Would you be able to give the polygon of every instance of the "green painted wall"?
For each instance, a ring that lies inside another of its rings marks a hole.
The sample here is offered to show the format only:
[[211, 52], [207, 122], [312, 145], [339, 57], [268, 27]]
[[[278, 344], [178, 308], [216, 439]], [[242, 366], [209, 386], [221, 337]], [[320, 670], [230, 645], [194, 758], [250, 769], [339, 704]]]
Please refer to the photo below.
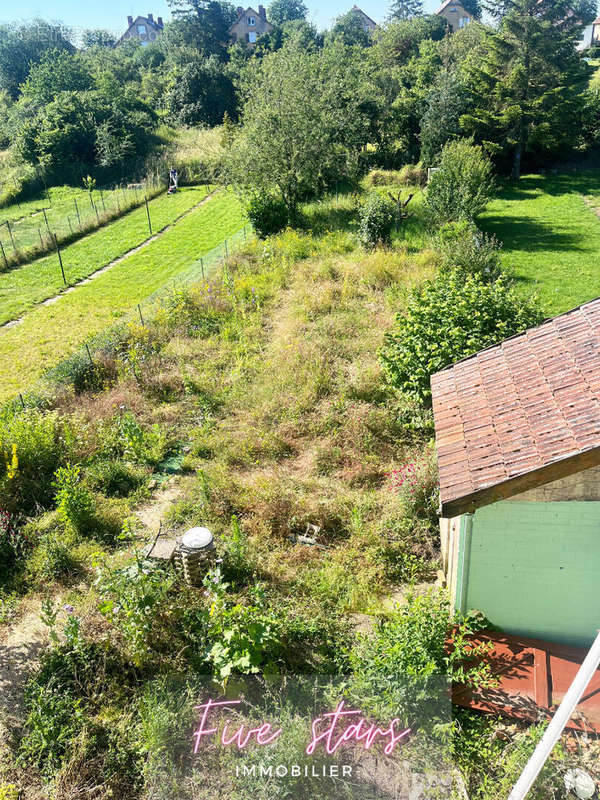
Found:
[[467, 609], [476, 608], [484, 612], [490, 621], [508, 632], [583, 646], [591, 643], [600, 627], [600, 501], [538, 502], [505, 501], [496, 503], [478, 510], [473, 516], [469, 548], [468, 543], [468, 525], [462, 523], [458, 573], [457, 608], [463, 600]]

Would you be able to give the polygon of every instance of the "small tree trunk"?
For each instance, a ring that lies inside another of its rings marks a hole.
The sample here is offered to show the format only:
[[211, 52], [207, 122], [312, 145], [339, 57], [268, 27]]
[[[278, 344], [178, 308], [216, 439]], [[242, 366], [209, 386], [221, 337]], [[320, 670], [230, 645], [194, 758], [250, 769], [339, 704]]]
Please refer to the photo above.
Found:
[[518, 180], [520, 176], [520, 172], [522, 151], [522, 146], [520, 140], [516, 145], [513, 158], [512, 175], [512, 179]]

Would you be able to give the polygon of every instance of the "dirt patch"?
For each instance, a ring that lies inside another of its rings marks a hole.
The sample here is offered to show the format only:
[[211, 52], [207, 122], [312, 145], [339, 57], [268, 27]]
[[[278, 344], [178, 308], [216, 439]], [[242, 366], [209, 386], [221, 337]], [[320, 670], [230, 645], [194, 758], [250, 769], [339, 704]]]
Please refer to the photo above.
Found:
[[157, 534], [163, 520], [172, 506], [182, 494], [182, 488], [172, 479], [166, 487], [156, 491], [151, 501], [136, 511], [136, 515], [148, 532]]
[[[31, 673], [35, 668], [42, 650], [49, 640], [49, 628], [41, 622], [42, 600], [38, 597], [29, 599], [18, 621], [0, 630], [0, 735], [3, 725], [11, 726], [18, 723], [22, 713], [23, 689]], [[55, 605], [61, 598], [55, 597]]]

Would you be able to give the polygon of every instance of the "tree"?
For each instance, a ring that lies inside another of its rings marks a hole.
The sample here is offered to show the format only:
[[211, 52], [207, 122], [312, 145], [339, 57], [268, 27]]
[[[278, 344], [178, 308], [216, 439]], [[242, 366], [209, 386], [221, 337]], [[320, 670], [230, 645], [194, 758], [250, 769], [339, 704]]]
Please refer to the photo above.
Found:
[[190, 126], [200, 124], [215, 126], [221, 123], [226, 113], [231, 117], [237, 119], [237, 100], [235, 90], [231, 79], [225, 71], [223, 64], [214, 55], [207, 59], [191, 62], [176, 70], [172, 79], [172, 87], [167, 95], [166, 103], [167, 107], [177, 123]]
[[82, 39], [82, 44], [84, 49], [88, 49], [96, 47], [112, 48], [116, 43], [116, 37], [108, 31], [103, 29], [88, 29], [83, 32]]
[[77, 92], [90, 90], [93, 86], [93, 80], [85, 65], [78, 57], [64, 50], [55, 49], [45, 52], [39, 63], [32, 66], [28, 78], [22, 88], [23, 98], [38, 105], [46, 104], [55, 98], [62, 91]]
[[366, 143], [367, 122], [360, 110], [357, 71], [345, 48], [337, 46], [313, 53], [307, 52], [293, 43], [289, 43], [280, 50], [265, 57], [260, 65], [255, 66], [249, 95], [242, 114], [242, 124], [228, 155], [227, 169], [230, 180], [247, 191], [276, 192], [284, 202], [292, 220], [297, 214], [298, 204], [302, 197], [321, 189], [329, 177], [353, 173], [356, 169], [360, 152]]
[[229, 29], [237, 17], [237, 13], [234, 6], [225, 0], [167, 0], [170, 6], [184, 36], [193, 35], [195, 46], [207, 56], [213, 54], [226, 60], [227, 54], [226, 46], [229, 40]]
[[496, 143], [496, 151], [510, 161], [512, 177], [519, 178], [522, 158], [526, 152], [563, 153], [573, 145], [573, 123], [580, 115], [587, 68], [574, 48], [582, 27], [594, 17], [595, 9], [593, 0], [496, 0], [486, 9], [501, 21], [497, 31], [489, 29], [483, 60], [471, 66], [470, 87], [476, 98], [474, 110], [462, 118], [462, 127], [479, 141]]
[[422, 0], [393, 0], [390, 11], [390, 19], [395, 20], [406, 20], [416, 16], [421, 16], [423, 13], [423, 4]]
[[460, 119], [468, 107], [468, 97], [464, 87], [453, 74], [445, 71], [440, 73], [435, 85], [427, 97], [425, 109], [421, 121], [421, 160], [426, 167], [437, 164], [441, 155], [442, 148], [448, 141], [459, 137], [461, 132]]
[[491, 163], [480, 148], [465, 140], [447, 142], [442, 151], [439, 169], [432, 175], [427, 188], [426, 207], [433, 221], [438, 224], [455, 221], [472, 221], [485, 207], [491, 198], [493, 185]]
[[8, 25], [0, 26], [0, 89], [8, 92], [12, 99], [16, 99], [19, 94], [19, 88], [26, 80], [32, 65], [37, 64], [48, 50], [65, 50], [72, 53], [74, 49], [63, 26], [59, 24], [50, 24], [38, 18], [25, 25]]
[[273, 0], [268, 9], [267, 17], [272, 24], [280, 26], [287, 22], [298, 20], [303, 20], [306, 18], [308, 11], [307, 7], [302, 0]]
[[462, 0], [461, 4], [466, 11], [475, 19], [479, 21], [481, 19], [482, 11], [481, 5], [479, 0]]
[[358, 46], [367, 47], [372, 44], [372, 36], [370, 31], [366, 30], [359, 15], [352, 10], [336, 19], [329, 35], [330, 39], [340, 41], [347, 46]]

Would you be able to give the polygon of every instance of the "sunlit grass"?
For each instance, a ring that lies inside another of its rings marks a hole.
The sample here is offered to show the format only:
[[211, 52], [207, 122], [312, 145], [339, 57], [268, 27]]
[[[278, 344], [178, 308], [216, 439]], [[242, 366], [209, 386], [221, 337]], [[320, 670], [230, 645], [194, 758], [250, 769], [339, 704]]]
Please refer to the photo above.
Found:
[[[76, 283], [141, 243], [150, 237], [146, 208], [142, 206], [116, 221], [61, 250], [67, 286]], [[0, 274], [0, 324], [20, 316], [37, 303], [55, 295], [65, 287], [57, 254], [53, 253], [30, 263]], [[158, 232], [203, 199], [207, 193], [206, 187], [184, 188], [173, 196], [162, 195], [149, 202], [153, 233]]]
[[44, 371], [75, 350], [85, 338], [104, 329], [195, 261], [243, 226], [244, 220], [239, 202], [232, 193], [221, 193], [180, 222], [158, 239], [88, 283], [61, 297], [54, 304], [39, 307], [27, 313], [23, 321], [12, 329], [0, 331], [0, 399], [4, 399], [31, 386]]

